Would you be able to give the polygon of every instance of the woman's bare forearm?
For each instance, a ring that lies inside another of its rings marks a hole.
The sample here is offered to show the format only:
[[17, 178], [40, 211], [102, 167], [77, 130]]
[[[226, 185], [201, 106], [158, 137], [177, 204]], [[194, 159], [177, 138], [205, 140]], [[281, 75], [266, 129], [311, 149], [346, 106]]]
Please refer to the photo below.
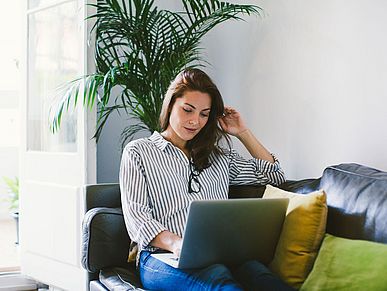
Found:
[[255, 158], [269, 161], [269, 162], [273, 163], [275, 162], [273, 157], [270, 153], [257, 139], [252, 132], [248, 129], [238, 135], [237, 137], [243, 144], [252, 156]]

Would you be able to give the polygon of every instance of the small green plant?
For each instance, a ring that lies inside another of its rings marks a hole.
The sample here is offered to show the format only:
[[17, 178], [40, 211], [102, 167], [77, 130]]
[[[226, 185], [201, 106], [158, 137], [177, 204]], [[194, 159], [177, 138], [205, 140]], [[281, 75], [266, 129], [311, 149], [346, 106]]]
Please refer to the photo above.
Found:
[[7, 177], [3, 177], [3, 179], [7, 186], [8, 190], [8, 195], [6, 200], [8, 201], [10, 205], [9, 207], [11, 211], [18, 211], [19, 207], [19, 181], [18, 177], [16, 177], [13, 179]]

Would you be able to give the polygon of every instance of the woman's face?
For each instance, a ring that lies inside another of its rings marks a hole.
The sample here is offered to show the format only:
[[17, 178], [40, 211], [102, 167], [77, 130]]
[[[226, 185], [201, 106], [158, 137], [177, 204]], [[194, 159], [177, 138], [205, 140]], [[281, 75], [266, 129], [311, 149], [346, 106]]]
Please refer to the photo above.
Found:
[[198, 91], [186, 91], [182, 97], [176, 98], [174, 105], [172, 107], [169, 119], [169, 124], [166, 131], [172, 142], [176, 145], [185, 145], [186, 142], [193, 139], [207, 123], [211, 108], [211, 98], [209, 94]]

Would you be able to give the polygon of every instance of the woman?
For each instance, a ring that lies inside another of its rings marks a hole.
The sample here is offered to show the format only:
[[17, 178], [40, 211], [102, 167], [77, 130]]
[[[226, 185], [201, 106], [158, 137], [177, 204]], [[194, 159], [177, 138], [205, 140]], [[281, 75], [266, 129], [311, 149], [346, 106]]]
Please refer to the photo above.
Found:
[[[251, 261], [231, 270], [225, 266], [218, 264], [199, 270], [180, 270], [165, 264], [150, 256], [153, 251], [166, 250], [174, 253], [179, 257], [189, 203], [194, 200], [205, 199], [228, 199], [228, 184], [279, 184], [285, 181], [284, 175], [277, 159], [266, 150], [246, 126], [238, 112], [234, 108], [224, 106], [220, 92], [210, 78], [200, 69], [186, 69], [177, 76], [170, 86], [166, 94], [160, 116], [162, 133], [154, 132], [151, 137], [133, 141], [127, 145], [123, 153], [120, 174], [120, 184], [122, 196], [122, 205], [126, 224], [131, 240], [137, 244], [138, 250], [137, 261], [143, 286], [151, 290], [244, 290], [286, 290], [290, 289], [257, 261]], [[228, 141], [228, 134], [237, 137], [244, 145], [254, 158], [246, 160], [237, 154], [235, 150], [223, 150], [217, 145], [223, 136]]]

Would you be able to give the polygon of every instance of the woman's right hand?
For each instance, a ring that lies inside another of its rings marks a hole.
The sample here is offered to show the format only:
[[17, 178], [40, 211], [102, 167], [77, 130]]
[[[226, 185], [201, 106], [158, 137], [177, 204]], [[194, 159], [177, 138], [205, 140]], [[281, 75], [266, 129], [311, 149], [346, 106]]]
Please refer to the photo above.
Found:
[[182, 244], [182, 238], [181, 238], [177, 236], [177, 237], [174, 242], [172, 246], [172, 250], [175, 256], [179, 258], [180, 256]]
[[167, 250], [173, 252], [178, 258], [180, 255], [181, 248], [182, 242], [182, 238], [179, 236], [169, 231], [165, 230], [160, 233], [152, 240], [151, 245], [162, 249]]

